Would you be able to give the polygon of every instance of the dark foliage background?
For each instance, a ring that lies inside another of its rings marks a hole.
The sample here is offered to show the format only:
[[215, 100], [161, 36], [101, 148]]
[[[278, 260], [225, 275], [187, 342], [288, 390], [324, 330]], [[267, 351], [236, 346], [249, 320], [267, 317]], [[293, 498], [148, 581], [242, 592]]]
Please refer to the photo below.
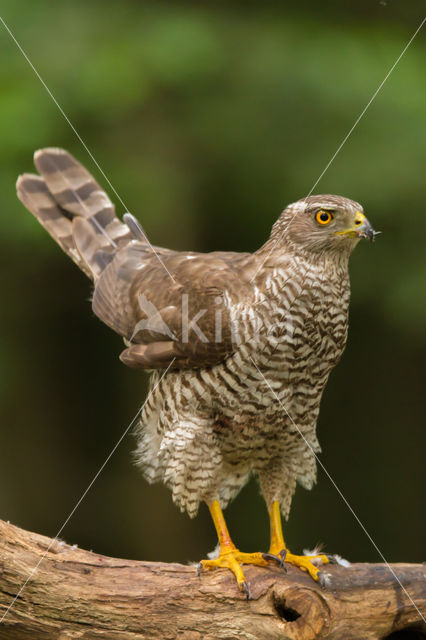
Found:
[[[181, 249], [253, 250], [263, 243], [282, 207], [307, 193], [424, 16], [422, 2], [377, 2], [182, 2], [2, 0], [2, 15], [129, 209], [140, 219], [153, 243]], [[426, 163], [425, 32], [420, 34], [315, 190], [338, 193], [361, 201], [375, 227], [384, 233], [373, 247], [363, 243], [352, 258], [352, 299], [350, 339], [344, 358], [332, 376], [323, 401], [319, 427], [323, 463], [388, 561], [422, 561], [425, 421], [426, 222], [424, 168]], [[118, 361], [122, 341], [93, 317], [89, 304], [90, 284], [16, 199], [14, 185], [18, 174], [32, 169], [32, 150], [45, 146], [64, 146], [78, 157], [108, 186], [5, 30], [0, 27], [0, 289], [1, 293], [0, 368], [0, 517], [51, 536], [55, 534], [131, 420], [144, 397], [147, 376], [127, 369]], [[145, 559], [185, 561], [201, 559], [216, 543], [206, 508], [194, 522], [178, 512], [164, 486], [148, 486], [131, 462], [133, 439], [128, 434], [64, 530], [65, 540], [108, 554]], [[353, 561], [380, 561], [380, 557], [326, 475], [320, 469], [318, 484], [310, 494], [298, 488], [286, 534], [290, 545], [296, 551], [320, 541]], [[236, 541], [245, 551], [265, 548], [268, 536], [266, 512], [253, 481], [228, 509], [229, 524]]]

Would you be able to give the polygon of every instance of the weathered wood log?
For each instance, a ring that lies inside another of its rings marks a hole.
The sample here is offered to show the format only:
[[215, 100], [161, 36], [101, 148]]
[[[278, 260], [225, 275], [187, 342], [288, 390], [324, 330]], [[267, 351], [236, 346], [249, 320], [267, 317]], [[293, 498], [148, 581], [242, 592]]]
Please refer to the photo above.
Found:
[[[419, 614], [387, 567], [382, 564], [355, 564], [348, 568], [327, 565], [327, 572], [331, 575], [329, 588], [323, 589], [300, 570], [290, 566], [287, 573], [278, 567], [262, 568], [246, 566], [245, 573], [250, 585], [253, 599], [248, 602], [238, 590], [233, 576], [226, 569], [204, 573], [198, 578], [194, 566], [115, 559], [89, 552], [43, 536], [25, 531], [0, 520], [0, 621], [0, 640], [140, 640], [145, 639], [178, 640], [241, 640], [292, 639], [365, 640], [382, 639], [397, 631], [404, 634], [390, 637], [405, 638], [426, 638], [426, 629]], [[413, 564], [393, 564], [392, 568], [420, 611], [424, 613], [426, 602], [426, 566]], [[11, 603], [30, 574], [30, 578], [11, 608]]]

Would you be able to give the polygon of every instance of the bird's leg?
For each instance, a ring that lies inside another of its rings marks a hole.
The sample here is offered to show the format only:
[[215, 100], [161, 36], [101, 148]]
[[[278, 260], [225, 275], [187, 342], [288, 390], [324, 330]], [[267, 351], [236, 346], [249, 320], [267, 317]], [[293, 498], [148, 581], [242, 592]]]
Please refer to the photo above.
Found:
[[203, 560], [200, 562], [199, 569], [212, 569], [220, 567], [230, 569], [236, 578], [239, 587], [241, 591], [245, 592], [248, 600], [250, 597], [250, 592], [241, 567], [241, 563], [248, 564], [253, 564], [265, 567], [268, 563], [261, 553], [245, 553], [241, 552], [236, 548], [231, 539], [219, 501], [215, 500], [208, 506], [217, 532], [219, 543], [219, 555], [216, 559]]
[[279, 555], [286, 550], [286, 547], [283, 535], [281, 517], [279, 505], [278, 501], [274, 501], [269, 511], [270, 521], [270, 544], [269, 553], [273, 555]]
[[325, 564], [329, 562], [329, 558], [325, 554], [307, 555], [298, 556], [291, 553], [286, 546], [283, 535], [280, 510], [278, 501], [274, 501], [269, 511], [270, 521], [270, 546], [269, 551], [266, 557], [271, 556], [298, 567], [308, 572], [315, 581], [321, 581], [321, 575], [316, 563]]

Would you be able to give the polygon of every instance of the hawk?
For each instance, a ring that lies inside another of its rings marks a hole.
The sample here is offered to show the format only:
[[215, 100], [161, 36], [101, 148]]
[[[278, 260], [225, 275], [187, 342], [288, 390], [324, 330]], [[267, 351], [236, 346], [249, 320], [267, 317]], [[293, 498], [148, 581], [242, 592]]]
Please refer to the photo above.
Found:
[[[297, 482], [309, 490], [316, 481], [316, 454], [320, 449], [315, 430], [321, 397], [330, 372], [342, 355], [347, 338], [350, 289], [347, 261], [361, 237], [373, 240], [375, 234], [359, 203], [336, 195], [312, 195], [287, 206], [273, 226], [269, 239], [254, 253], [213, 252], [209, 253], [183, 252], [151, 246], [136, 218], [128, 213], [119, 221], [111, 200], [86, 169], [64, 149], [48, 148], [35, 152], [34, 161], [39, 174], [23, 174], [17, 181], [18, 197], [68, 255], [94, 283], [92, 303], [94, 314], [125, 339], [126, 347], [120, 357], [127, 366], [150, 371], [150, 388], [137, 431], [137, 460], [148, 482], [162, 481], [171, 489], [174, 502], [194, 518], [201, 501], [208, 504], [219, 539], [219, 557], [200, 561], [201, 569], [224, 567], [233, 571], [241, 590], [250, 595], [241, 564], [290, 563], [308, 572], [314, 580], [322, 580], [320, 565], [330, 560], [325, 554], [295, 555], [285, 546], [280, 515], [287, 518]], [[232, 543], [222, 511], [253, 475], [257, 476], [270, 516], [270, 545], [268, 553], [243, 553]]]

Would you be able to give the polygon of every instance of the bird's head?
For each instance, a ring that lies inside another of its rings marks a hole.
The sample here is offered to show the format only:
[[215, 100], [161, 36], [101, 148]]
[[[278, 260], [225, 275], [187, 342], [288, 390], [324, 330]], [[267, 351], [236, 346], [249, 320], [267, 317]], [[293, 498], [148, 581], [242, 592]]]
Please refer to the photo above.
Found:
[[308, 250], [324, 252], [328, 250], [337, 251], [351, 252], [362, 237], [373, 241], [376, 234], [364, 213], [362, 207], [359, 203], [343, 197], [334, 195], [318, 195], [304, 198], [288, 206], [282, 214], [274, 227], [273, 236], [277, 239], [281, 236], [294, 246], [296, 245]]

